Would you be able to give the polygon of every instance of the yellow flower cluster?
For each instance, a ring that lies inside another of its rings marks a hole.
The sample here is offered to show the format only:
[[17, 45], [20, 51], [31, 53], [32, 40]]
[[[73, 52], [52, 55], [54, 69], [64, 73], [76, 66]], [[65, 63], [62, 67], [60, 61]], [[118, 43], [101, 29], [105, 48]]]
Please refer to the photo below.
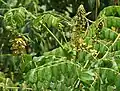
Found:
[[26, 52], [26, 47], [27, 45], [25, 41], [22, 37], [17, 37], [19, 38], [15, 38], [12, 42], [12, 46], [11, 49], [13, 54], [17, 54], [17, 55], [21, 54], [25, 54]]

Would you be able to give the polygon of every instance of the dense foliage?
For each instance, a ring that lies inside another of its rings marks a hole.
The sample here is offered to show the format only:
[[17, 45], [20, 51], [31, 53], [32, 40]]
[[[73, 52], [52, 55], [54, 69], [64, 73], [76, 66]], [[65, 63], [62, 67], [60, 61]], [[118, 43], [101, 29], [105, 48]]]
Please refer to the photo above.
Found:
[[[0, 62], [0, 91], [120, 91], [120, 33], [120, 23], [120, 11], [119, 0], [40, 0], [0, 0]], [[107, 6], [113, 4], [117, 6]], [[91, 21], [90, 19], [94, 20], [96, 21]]]

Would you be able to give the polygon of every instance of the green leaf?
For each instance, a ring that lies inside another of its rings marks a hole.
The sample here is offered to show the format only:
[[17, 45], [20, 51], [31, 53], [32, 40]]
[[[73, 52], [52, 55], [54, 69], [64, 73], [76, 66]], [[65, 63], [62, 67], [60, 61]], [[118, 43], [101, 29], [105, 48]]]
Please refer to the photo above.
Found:
[[24, 3], [26, 5], [30, 4], [32, 0], [25, 0]]
[[115, 88], [112, 86], [107, 86], [107, 91], [114, 91]]
[[32, 83], [36, 83], [37, 81], [37, 77], [38, 79], [37, 74], [37, 73], [36, 69], [32, 69], [29, 73], [28, 76], [30, 82]]
[[10, 87], [14, 86], [14, 85], [10, 78], [6, 78], [6, 84], [8, 87], [12, 86]]
[[89, 89], [89, 91], [95, 91], [95, 89], [92, 85]]
[[100, 44], [96, 42], [95, 41], [94, 48], [95, 50], [99, 51], [100, 49]]
[[87, 83], [87, 81], [91, 81], [95, 79], [94, 78], [95, 74], [91, 71], [82, 71], [80, 74], [80, 79], [85, 82]]
[[88, 4], [89, 4], [91, 10], [93, 10], [93, 9], [95, 6], [95, 0], [88, 0]]
[[116, 89], [116, 91], [120, 91], [120, 75], [119, 73], [116, 77], [115, 83]]
[[106, 28], [103, 28], [105, 38], [108, 39], [110, 38], [110, 29]]
[[0, 82], [6, 81], [5, 80], [5, 74], [2, 72], [0, 72]]
[[114, 84], [115, 78], [116, 76], [114, 72], [109, 70], [107, 70], [106, 75], [107, 79], [109, 84]]
[[100, 45], [100, 49], [98, 50], [102, 53], [105, 53], [106, 49], [105, 45], [101, 44]]
[[120, 50], [120, 39], [117, 43], [117, 50]]
[[7, 0], [7, 4], [11, 7], [15, 7], [18, 1], [19, 0]]
[[115, 40], [116, 36], [115, 37], [115, 33], [111, 32], [110, 33], [110, 38], [111, 40]]
[[50, 81], [52, 76], [52, 72], [51, 68], [47, 68], [43, 70], [42, 71], [43, 74], [42, 75], [44, 80], [49, 81]]

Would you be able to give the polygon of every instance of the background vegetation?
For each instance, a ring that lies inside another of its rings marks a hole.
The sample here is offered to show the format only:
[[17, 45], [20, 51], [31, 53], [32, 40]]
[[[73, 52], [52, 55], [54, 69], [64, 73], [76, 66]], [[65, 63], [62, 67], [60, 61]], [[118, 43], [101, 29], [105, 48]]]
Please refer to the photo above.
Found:
[[[120, 24], [120, 13], [119, 0], [0, 0], [0, 91], [120, 91], [120, 36], [119, 32]], [[77, 11], [80, 4], [84, 5], [86, 12], [92, 12], [87, 16], [84, 17], [88, 20], [89, 25], [87, 27], [87, 33], [79, 36], [84, 37], [82, 41], [80, 41], [81, 47], [80, 45], [81, 50], [79, 52], [72, 46], [71, 39], [74, 25], [73, 21]], [[85, 37], [82, 35], [86, 35]]]

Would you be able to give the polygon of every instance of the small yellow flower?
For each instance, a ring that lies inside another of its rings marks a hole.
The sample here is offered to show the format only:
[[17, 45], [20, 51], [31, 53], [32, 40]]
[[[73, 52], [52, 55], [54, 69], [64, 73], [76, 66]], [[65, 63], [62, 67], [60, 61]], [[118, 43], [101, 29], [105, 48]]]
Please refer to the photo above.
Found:
[[14, 55], [15, 54], [19, 54], [26, 53], [26, 48], [27, 44], [26, 43], [22, 37], [18, 38], [16, 38], [13, 40], [11, 49]]
[[92, 45], [89, 45], [85, 48], [89, 49], [93, 47]]
[[116, 28], [112, 26], [112, 28], [111, 26], [112, 31], [116, 31]]

